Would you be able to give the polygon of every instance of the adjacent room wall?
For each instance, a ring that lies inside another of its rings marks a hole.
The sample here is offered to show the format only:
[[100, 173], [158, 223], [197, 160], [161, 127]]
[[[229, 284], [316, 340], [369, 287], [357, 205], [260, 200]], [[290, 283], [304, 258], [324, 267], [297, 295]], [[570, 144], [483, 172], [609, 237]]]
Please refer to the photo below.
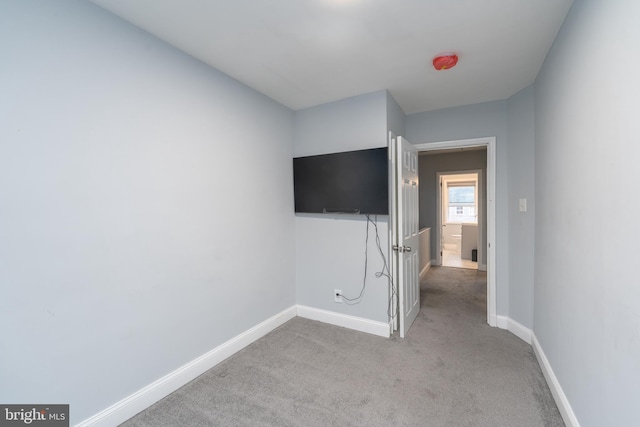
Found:
[[[466, 151], [449, 153], [431, 154], [422, 153], [419, 157], [419, 173], [420, 185], [419, 189], [420, 219], [420, 228], [428, 227], [432, 228], [430, 248], [433, 260], [436, 256], [437, 246], [436, 242], [437, 216], [437, 173], [473, 170], [483, 170], [483, 176], [482, 181], [486, 183], [487, 150]], [[480, 188], [479, 197], [484, 200], [483, 229], [483, 241], [487, 242], [487, 233], [486, 196], [486, 184]], [[487, 251], [484, 249], [480, 264], [487, 265]]]
[[[253, 326], [295, 304], [294, 223], [292, 188], [293, 112], [85, 1], [16, 0], [0, 2], [0, 129], [0, 325], [2, 340], [0, 355], [0, 401], [4, 403], [70, 403], [73, 426]], [[381, 111], [380, 135], [383, 139], [385, 120]], [[373, 146], [385, 142], [366, 140]]]
[[431, 236], [431, 228], [424, 228], [419, 230], [419, 251], [420, 263], [419, 268], [420, 280], [424, 277], [426, 273], [431, 267], [431, 253], [430, 248]]
[[508, 232], [509, 228], [507, 153], [507, 101], [496, 101], [485, 103], [408, 115], [405, 122], [406, 137], [414, 144], [477, 138], [484, 137], [496, 137], [497, 164], [496, 169], [496, 257], [497, 315], [509, 315], [509, 253]]
[[[383, 264], [375, 244], [375, 234], [371, 225], [369, 232], [367, 281], [366, 288], [359, 304], [334, 303], [333, 289], [341, 289], [348, 298], [358, 297], [363, 285], [365, 256], [364, 252], [367, 223], [363, 215], [323, 215], [297, 214], [296, 219], [296, 294], [298, 304], [310, 307], [386, 323], [388, 319], [387, 311], [389, 288], [387, 278], [375, 278], [375, 272], [380, 271]], [[323, 154], [387, 146], [387, 91], [373, 93], [346, 99], [327, 104], [296, 111], [294, 128], [295, 156]], [[378, 216], [378, 231], [382, 247], [388, 260], [388, 216]]]
[[609, 1], [583, 0], [575, 2], [548, 56], [535, 84], [535, 176], [536, 218], [534, 332], [578, 420], [583, 427], [639, 425], [640, 407], [637, 402], [640, 391], [640, 290], [637, 265], [640, 258], [640, 249], [634, 236], [640, 235], [638, 176], [640, 121], [637, 116], [640, 96], [640, 58], [638, 54], [640, 3], [620, 0]]

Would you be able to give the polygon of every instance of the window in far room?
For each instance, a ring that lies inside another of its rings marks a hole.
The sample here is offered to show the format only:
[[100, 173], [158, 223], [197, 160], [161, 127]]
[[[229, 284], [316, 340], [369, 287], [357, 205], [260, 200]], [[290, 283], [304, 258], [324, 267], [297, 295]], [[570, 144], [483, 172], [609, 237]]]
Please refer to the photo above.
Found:
[[477, 191], [476, 182], [446, 182], [447, 202], [447, 214], [446, 223], [477, 223]]

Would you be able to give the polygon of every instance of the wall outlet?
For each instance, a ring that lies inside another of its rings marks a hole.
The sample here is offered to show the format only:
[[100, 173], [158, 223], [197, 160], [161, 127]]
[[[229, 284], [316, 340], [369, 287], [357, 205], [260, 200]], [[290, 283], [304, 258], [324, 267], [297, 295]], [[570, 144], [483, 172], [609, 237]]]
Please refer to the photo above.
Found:
[[342, 303], [343, 302], [342, 295], [342, 291], [339, 289], [334, 289], [334, 302], [338, 303]]

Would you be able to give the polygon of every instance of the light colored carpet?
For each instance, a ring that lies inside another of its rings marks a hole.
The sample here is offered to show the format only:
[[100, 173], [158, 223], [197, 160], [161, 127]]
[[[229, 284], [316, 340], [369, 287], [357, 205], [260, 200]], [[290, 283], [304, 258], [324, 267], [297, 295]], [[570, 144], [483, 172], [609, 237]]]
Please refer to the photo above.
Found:
[[421, 285], [422, 310], [405, 340], [398, 338], [385, 339], [300, 318], [292, 320], [123, 424], [127, 427], [202, 426], [560, 426], [564, 425], [530, 346], [507, 331], [489, 327], [486, 323], [486, 274], [475, 270], [443, 268], [432, 268]]

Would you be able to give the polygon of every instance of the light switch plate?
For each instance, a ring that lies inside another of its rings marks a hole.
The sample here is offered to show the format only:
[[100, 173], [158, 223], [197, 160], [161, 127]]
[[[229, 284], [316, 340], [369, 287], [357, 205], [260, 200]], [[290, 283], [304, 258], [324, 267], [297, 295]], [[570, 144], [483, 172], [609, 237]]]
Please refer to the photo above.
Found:
[[527, 210], [527, 200], [526, 198], [523, 198], [519, 199], [519, 211], [522, 212], [526, 212]]

